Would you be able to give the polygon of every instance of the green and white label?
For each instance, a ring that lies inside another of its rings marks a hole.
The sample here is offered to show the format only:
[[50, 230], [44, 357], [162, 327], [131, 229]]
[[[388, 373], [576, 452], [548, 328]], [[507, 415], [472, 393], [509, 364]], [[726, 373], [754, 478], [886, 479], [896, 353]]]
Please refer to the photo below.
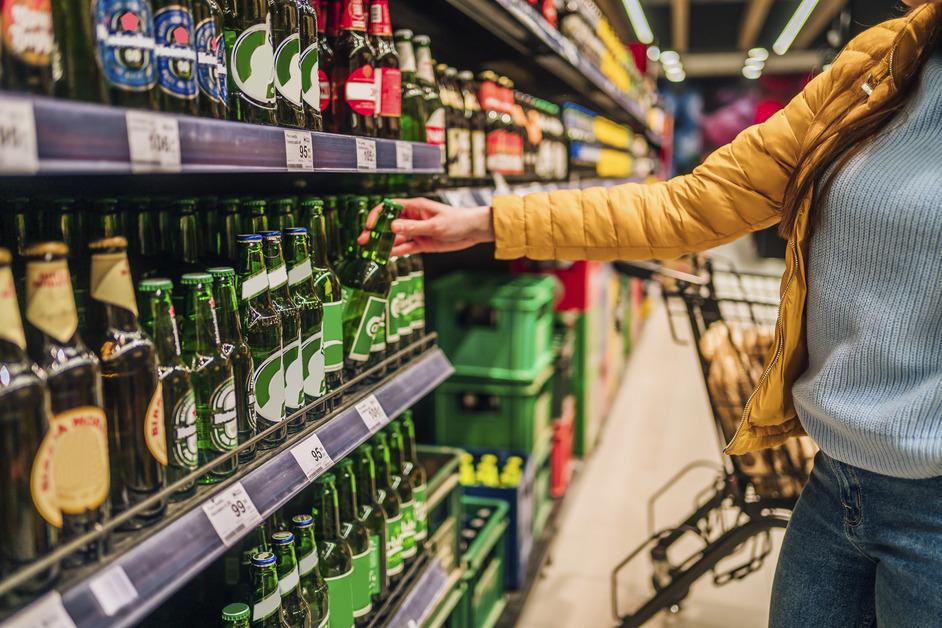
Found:
[[387, 575], [392, 576], [401, 573], [403, 569], [402, 540], [402, 514], [387, 519], [386, 528], [386, 555]]
[[376, 595], [380, 593], [381, 589], [381, 566], [380, 562], [381, 558], [381, 537], [377, 533], [370, 536], [369, 562], [370, 574], [370, 590], [372, 595]]
[[300, 56], [300, 70], [302, 90], [302, 97], [305, 104], [313, 110], [317, 112], [321, 111], [320, 100], [319, 65], [318, 45], [315, 43], [302, 52]]
[[412, 331], [419, 331], [423, 329], [425, 325], [424, 284], [424, 273], [420, 271], [415, 271], [410, 274], [411, 288], [409, 311], [411, 327]]
[[283, 597], [291, 593], [295, 588], [299, 586], [299, 570], [297, 564], [288, 574], [279, 577], [279, 589]]
[[313, 548], [307, 555], [300, 557], [298, 565], [300, 574], [301, 576], [305, 576], [318, 566], [319, 561], [318, 552]]
[[370, 577], [371, 579], [370, 562], [370, 553], [369, 548], [363, 552], [352, 556], [354, 577], [353, 578], [353, 614], [354, 618], [359, 618], [368, 615], [372, 609]]
[[254, 406], [257, 416], [271, 423], [279, 422], [285, 420], [285, 385], [282, 364], [282, 355], [280, 351], [276, 351], [257, 367], [254, 376]]
[[424, 541], [427, 537], [428, 530], [427, 509], [427, 484], [423, 483], [415, 487], [413, 494], [414, 500], [415, 538], [417, 542]]
[[282, 41], [275, 53], [274, 63], [275, 73], [275, 86], [281, 96], [296, 106], [300, 107], [302, 89], [300, 59], [300, 38], [298, 33], [294, 33]]
[[265, 23], [252, 26], [242, 32], [236, 40], [232, 48], [230, 62], [230, 72], [236, 85], [245, 97], [259, 106], [269, 108], [275, 103], [274, 74], [274, 57], [269, 26]]
[[401, 504], [401, 509], [402, 523], [401, 527], [402, 549], [402, 555], [405, 560], [414, 557], [417, 551], [415, 534], [416, 530], [416, 526], [414, 508], [414, 501], [410, 501]]
[[401, 290], [403, 282], [396, 278], [392, 283], [387, 301], [386, 328], [386, 338], [387, 342], [392, 343], [398, 342], [400, 338], [400, 319], [402, 315], [403, 297]]
[[172, 419], [171, 448], [171, 465], [176, 466], [195, 469], [198, 463], [197, 412], [194, 391], [189, 387], [182, 397], [178, 399], [173, 411]]
[[350, 628], [353, 624], [353, 578], [354, 570], [352, 569], [337, 577], [325, 577], [328, 590], [330, 613], [330, 628]]
[[301, 360], [301, 343], [299, 339], [285, 346], [283, 354], [283, 361], [285, 376], [285, 402], [286, 412], [295, 411], [304, 405], [303, 388], [303, 364]]
[[303, 387], [305, 395], [314, 398], [318, 398], [324, 395], [326, 391], [325, 370], [325, 360], [323, 344], [323, 333], [318, 333], [309, 337], [302, 346], [302, 359], [306, 369]]
[[324, 316], [323, 322], [324, 366], [325, 373], [336, 372], [341, 370], [343, 366], [343, 300], [323, 304]]
[[241, 281], [241, 297], [244, 302], [257, 296], [263, 292], [269, 289], [267, 272], [262, 271], [246, 278]]
[[197, 426], [200, 433], [200, 441], [199, 445], [201, 449], [217, 452], [226, 452], [238, 446], [238, 434], [236, 412], [236, 397], [234, 380], [230, 377], [214, 390], [209, 401], [209, 418], [212, 424]]
[[354, 361], [364, 362], [368, 360], [370, 351], [385, 350], [385, 330], [386, 300], [373, 296], [369, 296], [367, 302], [356, 331], [348, 357]]
[[263, 621], [279, 611], [281, 604], [281, 595], [279, 589], [275, 589], [272, 593], [253, 604], [253, 623]]
[[286, 284], [288, 280], [286, 265], [282, 264], [275, 268], [268, 270], [268, 282], [271, 290], [275, 290]]

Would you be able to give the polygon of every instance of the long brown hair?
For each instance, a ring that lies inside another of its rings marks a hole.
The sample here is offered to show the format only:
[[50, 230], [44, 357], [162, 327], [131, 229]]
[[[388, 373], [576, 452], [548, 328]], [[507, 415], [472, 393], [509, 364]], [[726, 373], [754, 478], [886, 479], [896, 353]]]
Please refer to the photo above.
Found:
[[918, 86], [922, 68], [933, 53], [942, 36], [942, 11], [940, 11], [928, 40], [923, 46], [911, 72], [902, 77], [898, 77], [897, 89], [886, 101], [860, 117], [844, 123], [847, 114], [867, 95], [860, 89], [860, 98], [856, 99], [842, 112], [834, 118], [835, 122], [823, 130], [802, 152], [785, 188], [782, 219], [779, 228], [780, 235], [787, 238], [792, 235], [803, 200], [813, 190], [811, 219], [817, 221], [817, 214], [814, 209], [819, 200], [825, 197], [832, 185], [836, 174], [857, 154], [884, 129], [912, 98]]

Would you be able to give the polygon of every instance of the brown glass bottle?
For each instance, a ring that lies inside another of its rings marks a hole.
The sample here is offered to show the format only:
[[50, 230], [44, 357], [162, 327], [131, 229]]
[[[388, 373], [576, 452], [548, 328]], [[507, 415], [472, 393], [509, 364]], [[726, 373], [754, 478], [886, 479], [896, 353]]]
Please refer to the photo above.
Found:
[[323, 127], [321, 111], [320, 67], [319, 20], [319, 12], [314, 5], [319, 5], [319, 0], [297, 0], [298, 20], [300, 44], [300, 54], [299, 61], [301, 76], [301, 97], [303, 113], [304, 127], [313, 131], [321, 131]]
[[51, 0], [4, 0], [2, 7], [3, 16], [0, 22], [0, 33], [2, 33], [2, 84], [5, 89], [47, 95], [53, 95], [52, 53], [53, 49], [53, 28]]
[[331, 80], [331, 75], [334, 58], [332, 43], [328, 37], [330, 20], [329, 15], [329, 8], [330, 0], [313, 0], [317, 15], [318, 39], [318, 69], [320, 96], [320, 109], [322, 120], [322, 129], [332, 129], [332, 99], [334, 92]]
[[338, 93], [333, 100], [333, 132], [367, 136], [376, 136], [376, 86], [374, 62], [374, 52], [366, 36], [366, 15], [362, 0], [343, 0], [338, 36], [334, 48], [334, 61], [331, 76], [331, 84]]
[[56, 0], [52, 5], [54, 36], [54, 45], [52, 57], [53, 77], [55, 84], [55, 93], [56, 97], [102, 103], [108, 101], [108, 89], [100, 67], [96, 59], [98, 46], [95, 34], [95, 22], [92, 16], [92, 4], [84, 0]]

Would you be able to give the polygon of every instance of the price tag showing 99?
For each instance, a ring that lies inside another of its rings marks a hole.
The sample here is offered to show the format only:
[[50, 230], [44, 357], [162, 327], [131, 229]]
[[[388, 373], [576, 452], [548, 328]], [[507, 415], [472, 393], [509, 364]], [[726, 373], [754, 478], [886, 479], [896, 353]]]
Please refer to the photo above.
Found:
[[259, 524], [262, 519], [256, 507], [241, 483], [237, 482], [212, 499], [202, 507], [213, 527], [225, 545], [230, 546], [238, 539], [245, 530], [252, 528]]

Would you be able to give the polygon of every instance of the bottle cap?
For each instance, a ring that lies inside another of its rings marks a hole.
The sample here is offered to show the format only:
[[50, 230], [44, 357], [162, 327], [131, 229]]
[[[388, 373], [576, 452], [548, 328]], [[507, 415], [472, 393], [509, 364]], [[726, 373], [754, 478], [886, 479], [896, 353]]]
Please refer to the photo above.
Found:
[[409, 29], [399, 29], [394, 32], [394, 38], [411, 39], [413, 36], [413, 31]]
[[113, 208], [118, 204], [118, 200], [115, 198], [107, 197], [98, 199], [94, 203], [94, 208], [97, 210], [109, 210]]
[[245, 242], [261, 242], [263, 238], [258, 234], [241, 234], [236, 236], [236, 240], [240, 243]]
[[430, 45], [430, 40], [429, 36], [422, 34], [413, 36], [413, 43], [418, 46], [426, 46]]
[[335, 475], [332, 473], [324, 473], [318, 477], [316, 481], [322, 483], [335, 483]]
[[312, 526], [314, 522], [313, 517], [309, 515], [305, 514], [300, 514], [292, 517], [291, 521], [292, 521], [293, 526], [300, 528], [304, 528]]
[[30, 245], [23, 250], [23, 255], [26, 257], [65, 256], [69, 254], [69, 248], [64, 242], [43, 242]]
[[152, 278], [143, 280], [138, 283], [138, 291], [141, 292], [147, 293], [172, 290], [173, 284], [170, 279], [162, 278]]
[[100, 239], [93, 242], [88, 245], [90, 249], [94, 251], [115, 248], [127, 248], [128, 244], [126, 238], [122, 236], [114, 236], [111, 237]]
[[272, 552], [268, 551], [262, 551], [253, 555], [251, 561], [254, 566], [268, 566], [274, 564], [276, 560], [276, 558]]
[[250, 199], [242, 202], [242, 207], [255, 208], [265, 208], [267, 204], [265, 200], [259, 199]]
[[271, 535], [272, 543], [275, 545], [287, 545], [293, 543], [294, 539], [293, 533], [289, 531], [279, 531], [275, 532]]
[[197, 204], [197, 199], [193, 198], [180, 198], [175, 200], [172, 204], [175, 208], [180, 209], [193, 209]]
[[203, 283], [208, 283], [212, 281], [212, 276], [209, 274], [204, 272], [202, 273], [192, 273], [184, 274], [181, 278], [181, 284], [186, 285], [197, 285]]
[[268, 202], [269, 206], [278, 207], [289, 207], [294, 205], [296, 201], [294, 197], [277, 197], [269, 200]]
[[309, 232], [306, 228], [300, 227], [291, 227], [285, 229], [283, 233], [290, 235], [305, 235]]
[[215, 267], [207, 269], [207, 273], [213, 277], [234, 277], [236, 273], [232, 267]]
[[324, 207], [324, 200], [320, 198], [314, 197], [307, 197], [302, 199], [300, 203], [300, 207]]
[[373, 447], [368, 442], [364, 442], [357, 448], [364, 453], [371, 454], [372, 452]]
[[11, 253], [8, 249], [4, 248], [0, 248], [0, 265], [9, 265], [12, 261], [12, 257]]
[[222, 617], [224, 621], [240, 621], [249, 619], [250, 615], [250, 609], [247, 604], [241, 602], [230, 604], [223, 608], [222, 613]]

